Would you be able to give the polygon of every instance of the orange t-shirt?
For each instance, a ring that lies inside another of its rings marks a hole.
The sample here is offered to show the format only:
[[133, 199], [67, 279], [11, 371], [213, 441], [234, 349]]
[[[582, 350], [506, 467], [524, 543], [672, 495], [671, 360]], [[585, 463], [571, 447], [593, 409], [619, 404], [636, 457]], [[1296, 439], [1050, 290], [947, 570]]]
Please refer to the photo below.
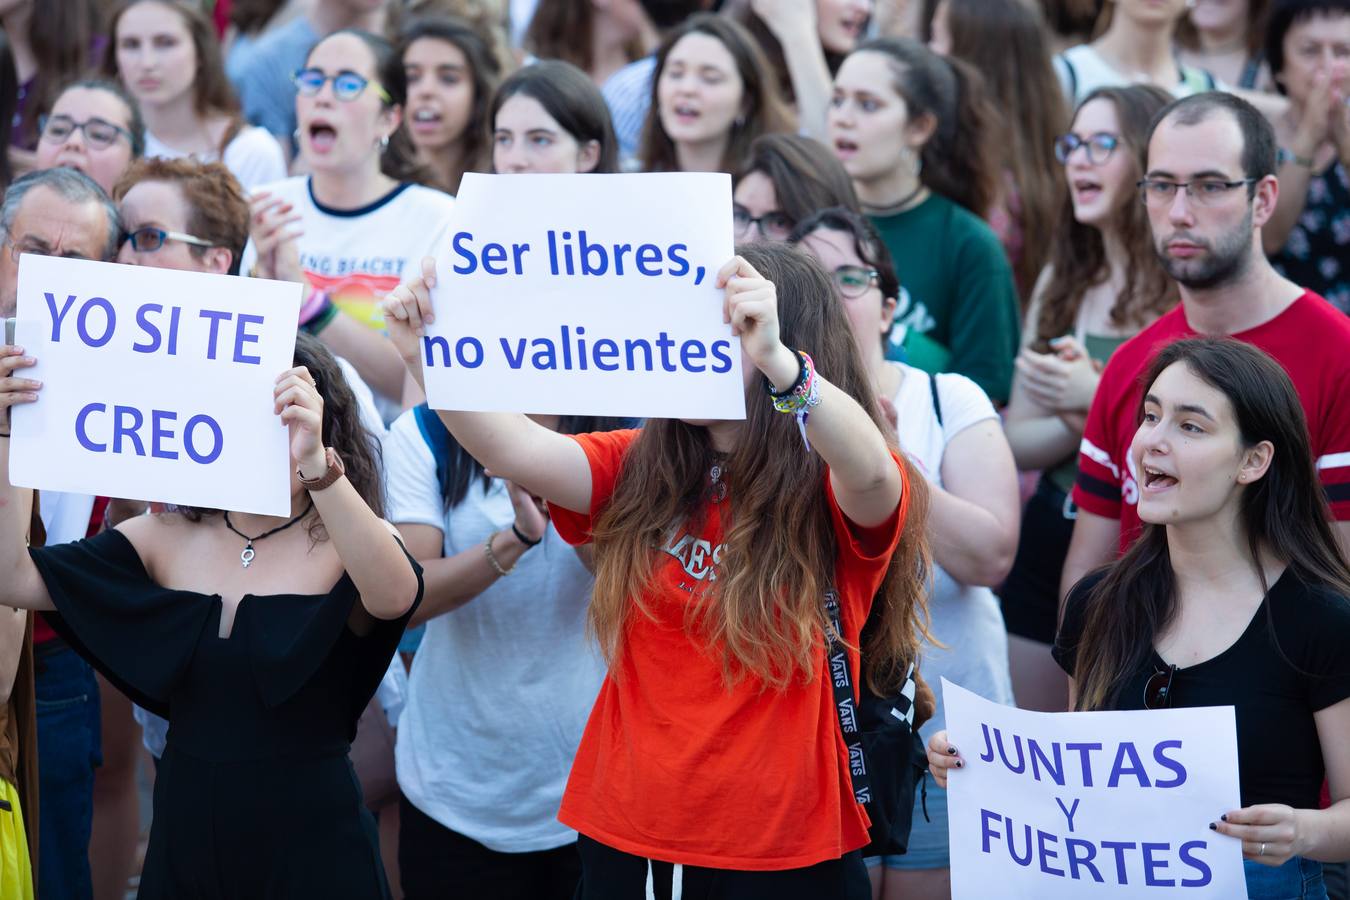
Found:
[[[824, 665], [824, 635], [813, 654], [818, 677], [809, 685], [796, 680], [785, 690], [764, 689], [751, 677], [727, 689], [718, 656], [685, 629], [686, 604], [713, 579], [721, 548], [723, 508], [735, 502], [733, 472], [730, 493], [720, 504], [711, 504], [697, 534], [674, 522], [645, 601], [655, 618], [633, 614], [617, 670], [605, 679], [575, 757], [559, 816], [564, 825], [623, 852], [674, 863], [735, 870], [779, 870], [803, 867], [834, 859], [867, 844], [868, 817], [853, 797], [846, 753]], [[847, 522], [825, 480], [840, 550], [834, 574], [846, 640], [854, 646], [900, 535], [909, 490], [889, 522], [867, 530]], [[591, 463], [593, 509], [589, 515], [551, 506], [558, 533], [575, 545], [589, 540], [591, 520], [611, 498], [625, 452], [639, 434], [635, 430], [575, 436]], [[857, 685], [858, 658], [849, 653]]]

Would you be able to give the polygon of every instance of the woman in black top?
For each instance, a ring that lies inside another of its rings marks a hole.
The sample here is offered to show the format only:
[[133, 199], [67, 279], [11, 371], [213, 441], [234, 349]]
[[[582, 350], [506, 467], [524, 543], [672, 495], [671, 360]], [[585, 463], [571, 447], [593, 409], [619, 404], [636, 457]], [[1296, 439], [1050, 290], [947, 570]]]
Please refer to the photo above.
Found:
[[[1319, 863], [1350, 859], [1350, 618], [1350, 571], [1340, 552], [1313, 464], [1302, 406], [1284, 369], [1261, 351], [1232, 339], [1194, 338], [1162, 349], [1148, 374], [1131, 455], [1145, 532], [1119, 562], [1080, 581], [1067, 600], [1053, 655], [1070, 676], [1071, 707], [1082, 711], [1233, 705], [1235, 709], [1243, 809], [1227, 811], [1210, 827], [1242, 841], [1250, 898], [1326, 898]], [[929, 766], [940, 784], [962, 760], [941, 732], [929, 744]], [[1332, 806], [1318, 809], [1323, 779], [1329, 783]]]
[[[380, 518], [381, 496], [376, 440], [359, 424], [354, 399], [333, 357], [313, 337], [298, 336], [293, 367], [277, 379], [273, 409], [290, 430], [292, 518], [185, 508], [131, 519], [87, 541], [28, 551], [24, 541], [31, 493], [9, 485], [8, 417], [0, 414], [0, 580], [5, 605], [57, 613], [48, 620], [67, 641], [135, 702], [171, 720], [167, 746], [157, 773], [152, 830], [140, 886], [140, 900], [199, 898], [388, 898], [373, 821], [365, 810], [347, 752], [359, 717], [379, 683], [421, 594], [421, 572]], [[23, 376], [32, 362], [18, 347], [0, 346], [0, 410], [37, 400], [41, 385]]]

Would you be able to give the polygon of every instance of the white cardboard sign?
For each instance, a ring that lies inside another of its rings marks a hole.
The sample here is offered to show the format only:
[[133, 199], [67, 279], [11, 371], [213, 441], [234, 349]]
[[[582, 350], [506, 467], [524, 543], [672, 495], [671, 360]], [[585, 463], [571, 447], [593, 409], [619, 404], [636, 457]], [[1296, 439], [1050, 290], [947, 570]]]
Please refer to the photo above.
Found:
[[1039, 713], [994, 704], [944, 679], [942, 688], [949, 738], [966, 763], [948, 779], [948, 805], [953, 899], [1090, 900], [1094, 898], [1175, 897], [1230, 900], [1247, 897], [1240, 841], [1211, 831], [1208, 824], [1241, 805], [1234, 711], [1229, 707], [1110, 712]]
[[744, 419], [740, 342], [722, 320], [722, 291], [715, 287], [716, 272], [733, 254], [730, 182], [726, 174], [488, 175], [466, 174], [453, 213], [450, 244], [439, 257], [433, 303], [437, 318], [422, 341], [422, 360], [429, 405], [438, 409], [712, 419]]
[[10, 462], [12, 483], [25, 487], [277, 515], [290, 515], [288, 431], [273, 412], [274, 379], [292, 365], [301, 288], [298, 284], [24, 254], [19, 266], [16, 341], [38, 364], [19, 373], [44, 382], [37, 402], [14, 407]]

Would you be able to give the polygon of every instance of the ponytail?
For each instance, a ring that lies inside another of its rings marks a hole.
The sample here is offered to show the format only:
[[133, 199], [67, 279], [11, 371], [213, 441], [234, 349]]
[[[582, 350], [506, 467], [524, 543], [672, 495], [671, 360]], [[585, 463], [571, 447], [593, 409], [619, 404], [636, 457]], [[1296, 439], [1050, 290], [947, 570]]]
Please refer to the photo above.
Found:
[[920, 151], [922, 184], [944, 196], [983, 218], [987, 216], [1001, 193], [1000, 167], [992, 144], [994, 115], [979, 72], [961, 60], [941, 57], [914, 39], [885, 37], [864, 41], [854, 52], [878, 52], [890, 57], [894, 89], [906, 102], [911, 121], [930, 115], [934, 123], [933, 133]]

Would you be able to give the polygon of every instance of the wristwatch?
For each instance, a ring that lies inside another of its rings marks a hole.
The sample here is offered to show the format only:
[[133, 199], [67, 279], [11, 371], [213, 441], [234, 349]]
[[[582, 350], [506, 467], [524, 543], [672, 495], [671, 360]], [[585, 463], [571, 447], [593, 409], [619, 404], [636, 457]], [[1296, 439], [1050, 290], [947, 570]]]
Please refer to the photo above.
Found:
[[332, 447], [325, 447], [325, 458], [327, 469], [321, 476], [314, 478], [305, 478], [299, 466], [297, 466], [296, 473], [299, 478], [301, 486], [310, 492], [322, 491], [330, 486], [345, 474], [345, 467], [340, 457]]

